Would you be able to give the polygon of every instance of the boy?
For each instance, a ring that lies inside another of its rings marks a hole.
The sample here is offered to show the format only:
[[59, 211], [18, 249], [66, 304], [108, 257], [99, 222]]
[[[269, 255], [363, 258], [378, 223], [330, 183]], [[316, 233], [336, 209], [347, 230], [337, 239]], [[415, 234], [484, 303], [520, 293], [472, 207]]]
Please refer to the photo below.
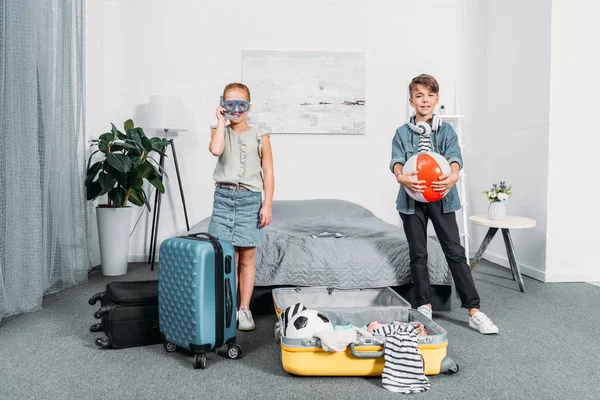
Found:
[[[498, 334], [498, 327], [480, 310], [480, 300], [465, 255], [465, 251], [460, 242], [458, 226], [456, 222], [455, 212], [461, 208], [460, 200], [455, 185], [459, 178], [459, 173], [463, 162], [457, 136], [451, 125], [444, 122], [440, 123], [438, 117], [432, 114], [439, 99], [439, 85], [434, 77], [423, 74], [414, 78], [409, 85], [410, 104], [415, 108], [416, 114], [410, 122], [397, 129], [392, 144], [392, 157], [390, 168], [396, 177], [397, 182], [413, 193], [423, 192], [425, 181], [414, 181], [410, 178], [417, 173], [402, 174], [403, 165], [414, 154], [427, 151], [435, 151], [447, 159], [451, 167], [451, 173], [440, 176], [439, 181], [431, 183], [434, 190], [446, 194], [442, 200], [429, 203], [415, 202], [401, 186], [396, 201], [396, 207], [401, 217], [409, 246], [413, 284], [417, 296], [418, 310], [431, 319], [432, 315], [430, 285], [427, 263], [427, 221], [431, 219], [448, 264], [463, 308], [469, 308], [469, 325], [483, 334]], [[421, 126], [424, 122], [428, 123], [427, 127]]]

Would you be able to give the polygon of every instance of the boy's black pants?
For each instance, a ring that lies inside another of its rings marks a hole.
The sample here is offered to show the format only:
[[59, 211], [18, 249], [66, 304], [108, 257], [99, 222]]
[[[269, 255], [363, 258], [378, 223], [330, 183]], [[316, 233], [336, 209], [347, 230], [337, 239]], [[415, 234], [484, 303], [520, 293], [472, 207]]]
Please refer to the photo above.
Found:
[[461, 245], [459, 231], [454, 212], [445, 214], [442, 211], [442, 200], [430, 203], [415, 202], [415, 214], [400, 214], [409, 246], [411, 271], [413, 280], [413, 285], [418, 303], [417, 307], [422, 305], [431, 303], [431, 290], [427, 262], [428, 258], [427, 247], [427, 228], [428, 220], [431, 220], [450, 269], [457, 292], [464, 308], [479, 308], [480, 300], [466, 259], [464, 247]]

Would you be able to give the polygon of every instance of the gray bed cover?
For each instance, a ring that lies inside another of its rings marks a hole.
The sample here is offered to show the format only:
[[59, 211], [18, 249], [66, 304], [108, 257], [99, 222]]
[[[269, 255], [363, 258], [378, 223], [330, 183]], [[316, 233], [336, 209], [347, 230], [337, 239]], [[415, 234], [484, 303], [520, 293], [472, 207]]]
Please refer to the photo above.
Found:
[[[273, 202], [273, 222], [265, 228], [265, 243], [256, 249], [256, 286], [276, 286], [285, 285], [308, 286], [325, 286], [343, 289], [354, 288], [372, 288], [401, 285], [412, 282], [410, 271], [408, 245], [402, 227], [386, 223], [364, 207], [348, 201], [328, 199], [308, 200], [281, 200]], [[428, 238], [428, 265], [431, 284], [450, 285], [452, 281], [448, 266], [439, 243]], [[209, 217], [192, 227], [190, 233], [207, 232]]]

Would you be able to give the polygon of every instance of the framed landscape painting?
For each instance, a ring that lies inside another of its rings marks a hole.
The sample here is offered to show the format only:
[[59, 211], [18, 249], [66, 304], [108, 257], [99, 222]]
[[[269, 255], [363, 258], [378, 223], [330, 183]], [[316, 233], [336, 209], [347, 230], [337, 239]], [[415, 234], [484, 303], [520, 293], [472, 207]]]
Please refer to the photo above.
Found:
[[366, 86], [366, 56], [364, 52], [300, 51], [256, 50], [242, 50], [242, 82], [250, 88], [253, 106], [249, 123], [256, 125], [262, 130], [275, 134], [327, 134], [364, 135], [366, 126], [365, 98]]

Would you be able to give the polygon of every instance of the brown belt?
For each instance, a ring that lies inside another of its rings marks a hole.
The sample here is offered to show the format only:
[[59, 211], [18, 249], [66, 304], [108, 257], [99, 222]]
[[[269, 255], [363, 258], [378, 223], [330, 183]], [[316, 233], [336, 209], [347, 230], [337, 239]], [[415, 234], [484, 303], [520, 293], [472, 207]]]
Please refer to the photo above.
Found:
[[243, 190], [250, 191], [247, 188], [239, 184], [235, 184], [218, 182], [216, 184], [217, 187], [225, 189], [234, 190]]

